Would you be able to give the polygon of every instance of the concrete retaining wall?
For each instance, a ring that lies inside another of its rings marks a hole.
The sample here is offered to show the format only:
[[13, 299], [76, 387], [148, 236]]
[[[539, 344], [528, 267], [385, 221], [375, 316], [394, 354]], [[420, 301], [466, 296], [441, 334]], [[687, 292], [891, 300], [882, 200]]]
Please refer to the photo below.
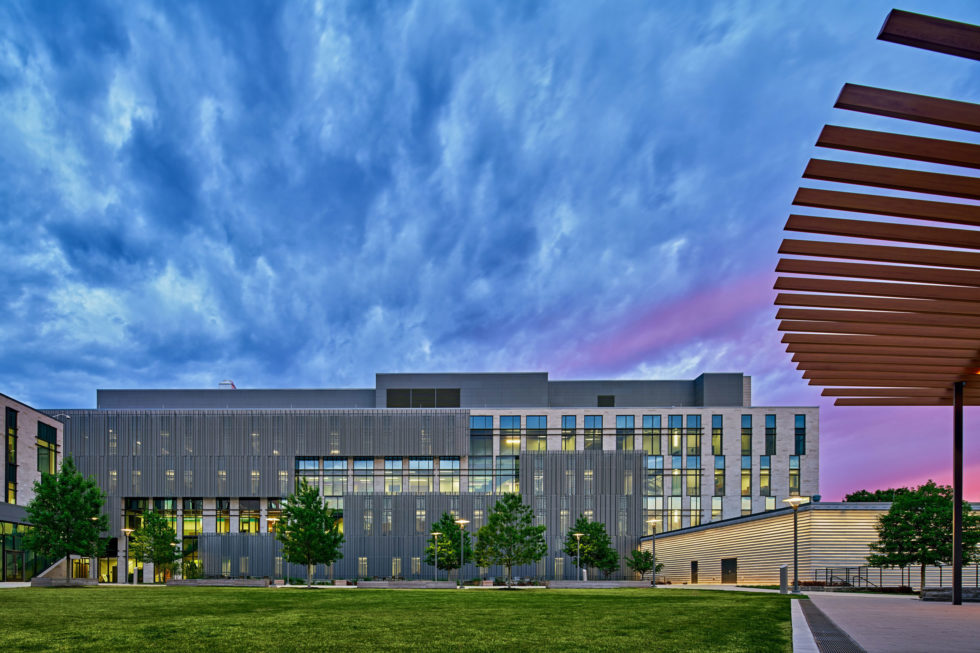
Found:
[[43, 577], [37, 576], [31, 579], [31, 587], [69, 587], [98, 586], [98, 579], [69, 579], [53, 577]]
[[260, 579], [188, 579], [178, 580], [172, 579], [167, 581], [166, 586], [209, 586], [232, 587], [267, 587], [271, 584], [268, 578], [262, 578]]
[[572, 588], [581, 589], [629, 588], [647, 588], [651, 587], [651, 581], [617, 581], [613, 580], [607, 581], [574, 581], [555, 580], [546, 582], [547, 588], [555, 588], [568, 589]]
[[[920, 595], [920, 599], [924, 601], [935, 601], [952, 602], [952, 587], [935, 587], [933, 588], [925, 588]], [[962, 600], [965, 602], [980, 602], [980, 588], [972, 587], [962, 587]]]
[[457, 583], [450, 581], [358, 581], [358, 588], [376, 588], [399, 589], [454, 589]]

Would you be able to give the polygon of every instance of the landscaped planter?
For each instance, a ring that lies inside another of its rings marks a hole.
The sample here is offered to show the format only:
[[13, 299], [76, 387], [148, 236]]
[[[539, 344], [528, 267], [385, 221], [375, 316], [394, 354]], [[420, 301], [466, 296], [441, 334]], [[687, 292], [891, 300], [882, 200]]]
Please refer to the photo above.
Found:
[[584, 589], [630, 588], [647, 588], [651, 587], [651, 581], [604, 580], [594, 581], [554, 580], [547, 582], [547, 587], [552, 588], [571, 589], [569, 588]]
[[166, 586], [208, 586], [231, 587], [268, 587], [270, 583], [269, 578], [262, 578], [260, 579], [171, 579], [166, 582]]
[[42, 577], [35, 577], [30, 580], [31, 587], [69, 587], [98, 586], [98, 579], [71, 579]]
[[[937, 601], [950, 602], [952, 599], [952, 587], [937, 587], [935, 588], [924, 588], [920, 594], [920, 599], [924, 601]], [[962, 600], [965, 602], [980, 602], [980, 588], [972, 587], [962, 587]]]

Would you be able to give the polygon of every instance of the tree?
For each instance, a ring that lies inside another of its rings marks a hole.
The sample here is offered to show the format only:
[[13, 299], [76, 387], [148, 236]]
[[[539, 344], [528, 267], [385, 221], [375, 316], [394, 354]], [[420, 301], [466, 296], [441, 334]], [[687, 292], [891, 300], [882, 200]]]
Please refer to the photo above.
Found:
[[516, 493], [509, 493], [503, 495], [489, 512], [487, 524], [480, 528], [477, 535], [477, 547], [481, 558], [495, 565], [502, 565], [506, 571], [506, 583], [510, 588], [512, 576], [512, 568], [517, 565], [530, 564], [539, 561], [547, 552], [547, 546], [544, 536], [546, 526], [533, 526], [533, 513], [531, 507], [523, 503], [520, 495]]
[[317, 564], [329, 565], [342, 556], [341, 547], [344, 541], [344, 537], [340, 530], [342, 515], [324, 505], [316, 488], [309, 485], [302, 478], [300, 487], [284, 501], [281, 516], [275, 527], [275, 536], [282, 544], [284, 560], [294, 564], [301, 564], [307, 566], [307, 587], [311, 587], [313, 566]]
[[[25, 546], [36, 553], [49, 558], [58, 559], [72, 555], [99, 556], [104, 552], [104, 542], [100, 537], [101, 532], [108, 530], [108, 517], [100, 512], [106, 497], [93, 479], [84, 477], [77, 470], [70, 455], [63, 460], [60, 471], [55, 474], [43, 474], [40, 481], [33, 484], [34, 497], [26, 507], [28, 519], [34, 528], [25, 535]], [[70, 560], [66, 559], [66, 580], [70, 578]]]
[[148, 510], [143, 512], [140, 526], [133, 533], [129, 547], [133, 558], [154, 564], [154, 570], [166, 571], [173, 568], [174, 563], [181, 558], [181, 552], [177, 549], [179, 541], [169, 519], [161, 513]]
[[883, 490], [873, 490], [875, 491], [862, 490], [856, 491], [846, 495], [844, 498], [844, 502], [893, 502], [896, 495], [910, 492], [909, 488], [891, 488]]
[[587, 568], [592, 567], [601, 569], [607, 576], [618, 567], [618, 556], [612, 547], [610, 538], [605, 529], [605, 525], [601, 522], [591, 522], [581, 514], [567, 534], [563, 550], [565, 554], [573, 558], [577, 556], [579, 549], [574, 533], [582, 533], [581, 542], [581, 566]]
[[[460, 568], [461, 564], [460, 550], [461, 532], [463, 545], [463, 560], [475, 561], [472, 548], [470, 534], [463, 529], [462, 525], [456, 524], [454, 515], [444, 512], [438, 521], [431, 525], [430, 532], [439, 532], [438, 543], [438, 568], [443, 570], [452, 571]], [[430, 536], [425, 552], [425, 564], [434, 565], [436, 561], [435, 552], [436, 537]]]
[[650, 571], [658, 572], [664, 567], [663, 563], [655, 563], [654, 556], [651, 551], [643, 550], [634, 550], [629, 557], [625, 559], [626, 566], [640, 575], [641, 579]]
[[[905, 567], [915, 565], [920, 565], [920, 588], [925, 585], [925, 566], [952, 563], [952, 535], [953, 493], [951, 487], [938, 485], [930, 480], [925, 485], [902, 492], [896, 492], [890, 510], [879, 518], [877, 528], [879, 540], [869, 547], [874, 552], [866, 558], [869, 565], [875, 567]], [[980, 542], [980, 516], [972, 512], [968, 503], [964, 501], [961, 507], [963, 514], [963, 565], [970, 564], [980, 558], [977, 547]]]

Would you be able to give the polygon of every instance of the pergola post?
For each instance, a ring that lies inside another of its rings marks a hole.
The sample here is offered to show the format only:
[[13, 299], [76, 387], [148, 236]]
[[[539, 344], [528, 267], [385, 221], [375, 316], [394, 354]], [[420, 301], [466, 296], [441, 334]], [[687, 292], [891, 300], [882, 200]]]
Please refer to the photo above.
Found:
[[954, 414], [953, 437], [953, 509], [952, 568], [952, 605], [962, 605], [962, 538], [963, 516], [962, 506], [963, 498], [963, 391], [965, 383], [961, 380], [953, 383]]

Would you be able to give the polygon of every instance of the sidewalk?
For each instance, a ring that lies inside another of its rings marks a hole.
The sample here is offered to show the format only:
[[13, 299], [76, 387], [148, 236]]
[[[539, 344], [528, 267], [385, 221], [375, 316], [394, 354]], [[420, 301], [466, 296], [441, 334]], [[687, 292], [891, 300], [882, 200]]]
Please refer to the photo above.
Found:
[[899, 652], [904, 653], [933, 653], [940, 650], [945, 653], [974, 652], [980, 650], [980, 603], [970, 603], [956, 606], [946, 603], [922, 602], [916, 597], [881, 595], [864, 595], [812, 592], [807, 595], [813, 603], [869, 653]]

